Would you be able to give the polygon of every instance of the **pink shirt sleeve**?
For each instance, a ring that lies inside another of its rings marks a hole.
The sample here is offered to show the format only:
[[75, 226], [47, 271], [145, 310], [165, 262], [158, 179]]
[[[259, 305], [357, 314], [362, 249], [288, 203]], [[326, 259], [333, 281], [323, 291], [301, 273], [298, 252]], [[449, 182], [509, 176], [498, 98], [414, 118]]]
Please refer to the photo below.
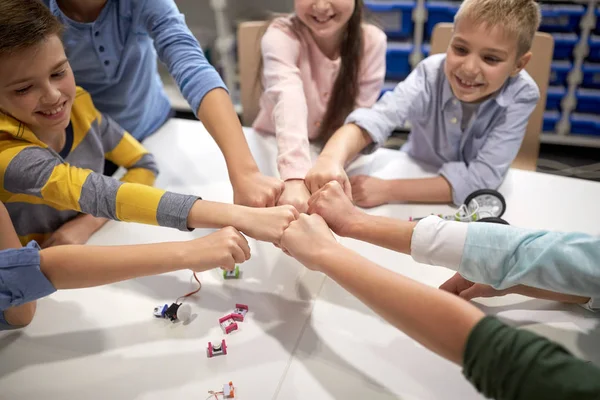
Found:
[[307, 127], [308, 109], [298, 62], [301, 49], [301, 44], [297, 37], [292, 33], [285, 32], [278, 27], [272, 25], [266, 32], [261, 41], [261, 46], [263, 61], [263, 75], [265, 91], [264, 99], [272, 104], [273, 108], [272, 118], [278, 145], [278, 154], [277, 163], [282, 180], [297, 179], [303, 179], [312, 166]]
[[359, 93], [356, 104], [356, 108], [367, 108], [373, 106], [379, 97], [384, 83], [386, 68], [386, 60], [387, 38], [383, 31], [372, 25], [364, 25], [364, 31], [365, 45], [363, 65], [360, 75], [360, 86]]

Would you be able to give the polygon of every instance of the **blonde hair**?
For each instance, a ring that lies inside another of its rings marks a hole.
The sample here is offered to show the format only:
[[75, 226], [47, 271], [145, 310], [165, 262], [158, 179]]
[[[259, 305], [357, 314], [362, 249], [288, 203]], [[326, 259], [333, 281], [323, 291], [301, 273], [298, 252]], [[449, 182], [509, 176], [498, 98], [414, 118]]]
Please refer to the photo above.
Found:
[[529, 51], [531, 48], [534, 36], [539, 27], [541, 18], [540, 6], [534, 0], [464, 0], [454, 18], [455, 25], [462, 19], [469, 19], [471, 23], [478, 24], [484, 24], [490, 27], [499, 26], [503, 28], [507, 34], [516, 36], [518, 41], [517, 46], [517, 58]]

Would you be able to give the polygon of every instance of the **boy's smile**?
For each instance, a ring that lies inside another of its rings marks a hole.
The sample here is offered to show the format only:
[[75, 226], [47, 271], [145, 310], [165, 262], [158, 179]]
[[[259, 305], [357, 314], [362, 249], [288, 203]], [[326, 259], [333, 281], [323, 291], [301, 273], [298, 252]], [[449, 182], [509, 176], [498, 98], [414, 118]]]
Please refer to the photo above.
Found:
[[490, 27], [484, 24], [473, 25], [469, 19], [465, 19], [456, 24], [451, 42], [448, 48], [444, 71], [454, 94], [458, 99], [464, 102], [479, 102], [499, 91], [508, 78], [517, 75], [526, 64], [532, 53], [527, 53], [517, 59], [517, 39], [513, 36], [508, 34], [499, 26]]
[[75, 96], [76, 88], [73, 75], [66, 57], [63, 46], [58, 36], [52, 35], [35, 46], [29, 47], [4, 57], [0, 62], [0, 110], [22, 122], [30, 128], [40, 139], [44, 141], [58, 134], [62, 134], [69, 123], [72, 104]]

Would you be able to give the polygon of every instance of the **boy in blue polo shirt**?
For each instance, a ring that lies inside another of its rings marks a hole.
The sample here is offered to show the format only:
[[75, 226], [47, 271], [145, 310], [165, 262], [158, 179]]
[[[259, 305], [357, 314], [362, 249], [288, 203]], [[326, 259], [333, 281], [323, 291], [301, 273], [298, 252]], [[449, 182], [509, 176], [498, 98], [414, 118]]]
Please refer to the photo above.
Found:
[[[90, 93], [98, 110], [108, 115], [140, 141], [155, 132], [171, 115], [170, 103], [157, 70], [157, 56], [168, 68], [193, 111], [204, 124], [219, 146], [225, 158], [234, 192], [234, 203], [262, 207], [275, 205], [283, 189], [282, 181], [261, 174], [251, 154], [225, 86], [217, 72], [207, 61], [198, 42], [190, 31], [173, 0], [42, 0], [65, 26], [63, 39], [66, 52], [77, 82]], [[107, 164], [105, 174], [112, 175], [116, 170], [115, 165]]]

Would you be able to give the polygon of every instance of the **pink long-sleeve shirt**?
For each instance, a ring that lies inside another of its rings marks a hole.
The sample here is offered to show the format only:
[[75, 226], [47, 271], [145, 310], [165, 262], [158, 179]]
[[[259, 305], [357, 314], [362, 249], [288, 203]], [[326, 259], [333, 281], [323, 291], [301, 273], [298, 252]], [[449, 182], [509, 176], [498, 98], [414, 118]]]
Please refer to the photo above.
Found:
[[[339, 72], [341, 59], [331, 60], [323, 54], [312, 37], [308, 28], [291, 17], [275, 19], [263, 36], [261, 44], [263, 63], [263, 84], [265, 88], [260, 100], [260, 111], [252, 126], [255, 130], [276, 134], [278, 149], [277, 163], [282, 180], [303, 179], [312, 166], [310, 154], [309, 140], [318, 139], [320, 123], [324, 117], [332, 88]], [[364, 24], [363, 28], [364, 36], [364, 55], [359, 73], [360, 90], [355, 104], [357, 108], [372, 106], [378, 98], [384, 82], [385, 68], [386, 36], [380, 29], [372, 25]]]

